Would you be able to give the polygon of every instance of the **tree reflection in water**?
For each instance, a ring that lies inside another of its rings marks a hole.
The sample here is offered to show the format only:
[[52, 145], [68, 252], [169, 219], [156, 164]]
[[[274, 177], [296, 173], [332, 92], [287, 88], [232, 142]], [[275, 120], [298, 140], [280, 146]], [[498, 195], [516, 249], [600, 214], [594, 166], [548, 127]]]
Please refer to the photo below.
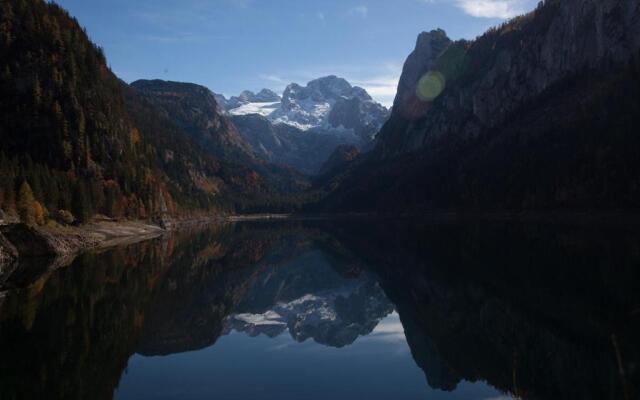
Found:
[[451, 392], [463, 381], [485, 381], [506, 394], [524, 398], [629, 399], [638, 397], [640, 349], [640, 232], [631, 228], [512, 223], [462, 223], [354, 220], [232, 224], [177, 232], [156, 240], [80, 256], [72, 260], [38, 260], [22, 263], [0, 292], [0, 398], [111, 399], [132, 354], [164, 355], [207, 348], [232, 330], [274, 337], [286, 331], [296, 342], [310, 339], [327, 346], [342, 348], [371, 333], [382, 320], [396, 309], [413, 357], [431, 387]]

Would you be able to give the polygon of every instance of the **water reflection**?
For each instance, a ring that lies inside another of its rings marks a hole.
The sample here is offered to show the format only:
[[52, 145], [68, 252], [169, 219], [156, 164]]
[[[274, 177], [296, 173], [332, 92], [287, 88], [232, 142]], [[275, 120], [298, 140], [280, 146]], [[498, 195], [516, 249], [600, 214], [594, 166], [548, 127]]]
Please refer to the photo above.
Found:
[[404, 221], [319, 221], [309, 222], [249, 223], [195, 229], [151, 241], [67, 260], [38, 260], [18, 267], [0, 293], [0, 399], [51, 398], [281, 398], [470, 398], [520, 397], [524, 398], [629, 399], [638, 397], [640, 338], [640, 233], [624, 227], [580, 227], [505, 223], [497, 224], [410, 223]]
[[227, 332], [231, 330], [241, 331], [253, 336], [263, 333], [269, 336], [274, 337], [287, 330], [296, 341], [301, 342], [311, 338], [318, 343], [337, 348], [352, 344], [359, 336], [367, 335], [372, 332], [382, 319], [393, 311], [393, 307], [384, 294], [376, 279], [371, 273], [364, 271], [351, 278], [344, 271], [336, 270], [341, 264], [330, 262], [322, 251], [312, 250], [280, 266], [267, 269], [257, 277], [256, 282], [232, 315], [228, 317], [225, 324]]

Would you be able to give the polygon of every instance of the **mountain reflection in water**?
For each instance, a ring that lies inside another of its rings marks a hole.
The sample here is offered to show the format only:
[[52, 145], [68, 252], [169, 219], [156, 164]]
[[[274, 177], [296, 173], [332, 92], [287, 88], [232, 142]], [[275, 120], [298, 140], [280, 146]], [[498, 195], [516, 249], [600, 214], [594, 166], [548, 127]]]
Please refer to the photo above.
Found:
[[406, 221], [328, 221], [240, 223], [178, 232], [156, 240], [76, 257], [72, 260], [33, 260], [20, 266], [0, 289], [0, 399], [221, 398], [399, 398], [485, 399], [517, 397], [527, 399], [636, 399], [640, 392], [640, 231], [625, 227], [592, 227], [507, 223], [472, 223], [464, 224]]

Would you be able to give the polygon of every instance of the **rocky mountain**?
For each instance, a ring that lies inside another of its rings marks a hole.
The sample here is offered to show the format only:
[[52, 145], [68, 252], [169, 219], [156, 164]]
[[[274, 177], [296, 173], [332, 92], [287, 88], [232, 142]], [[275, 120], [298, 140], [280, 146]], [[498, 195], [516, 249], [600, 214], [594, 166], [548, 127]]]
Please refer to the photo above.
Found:
[[[38, 0], [29, 2], [9, 0], [0, 4], [0, 88], [0, 198], [0, 205], [8, 214], [15, 215], [20, 209], [44, 215], [53, 215], [59, 211], [69, 211], [81, 222], [88, 221], [95, 213], [117, 218], [150, 218], [163, 214], [175, 215], [199, 211], [230, 212], [242, 197], [255, 195], [265, 189], [262, 177], [251, 168], [228, 164], [224, 159], [208, 155], [192, 142], [179, 126], [143, 94], [120, 81], [108, 67], [104, 52], [91, 42], [78, 22], [56, 4]], [[221, 125], [217, 131], [218, 137], [233, 140], [232, 132]], [[203, 116], [203, 123], [214, 124], [221, 121]]]
[[355, 137], [326, 134], [314, 130], [304, 131], [287, 124], [274, 124], [266, 117], [256, 114], [249, 114], [245, 115], [231, 115], [230, 119], [252, 148], [257, 157], [271, 163], [289, 166], [302, 173], [309, 175], [317, 174], [323, 165], [337, 147], [347, 144], [355, 146], [362, 145], [362, 141]]
[[370, 156], [339, 178], [338, 190], [325, 202], [328, 208], [383, 210], [537, 209], [638, 208], [640, 163], [631, 150], [640, 144], [636, 131], [640, 126], [640, 61], [640, 4], [631, 0], [546, 0], [530, 13], [514, 19], [472, 41], [451, 42], [441, 30], [420, 34], [415, 50], [406, 61], [391, 116], [378, 135], [375, 149]]
[[229, 161], [242, 164], [251, 161], [254, 157], [250, 146], [222, 113], [213, 93], [208, 89], [202, 86], [190, 83], [171, 82], [158, 80], [139, 80], [132, 83], [132, 87], [140, 91], [141, 95], [160, 109], [165, 116], [189, 134], [191, 138], [209, 153], [219, 158]]
[[223, 105], [241, 134], [251, 146], [255, 154], [271, 162], [289, 165], [307, 174], [317, 174], [325, 162], [338, 145], [353, 145], [364, 151], [370, 150], [375, 136], [389, 115], [389, 110], [372, 99], [364, 89], [350, 84], [344, 79], [333, 76], [329, 76], [311, 81], [305, 87], [292, 83], [286, 88], [281, 98], [271, 91], [264, 89], [256, 95], [250, 92], [244, 92], [239, 96], [227, 100], [218, 94], [219, 103]]
[[[163, 117], [175, 125], [201, 148], [205, 153], [231, 165], [255, 171], [268, 189], [254, 199], [252, 209], [263, 207], [267, 203], [272, 203], [273, 196], [304, 190], [308, 185], [308, 179], [299, 172], [293, 169], [289, 163], [275, 163], [272, 159], [254, 151], [254, 147], [241, 135], [233, 122], [224, 111], [215, 94], [205, 87], [190, 83], [171, 82], [159, 80], [139, 80], [130, 85], [137, 93], [156, 108]], [[242, 95], [248, 98], [268, 98], [271, 94], [265, 90], [256, 95], [247, 92]]]
[[312, 129], [319, 129], [337, 135], [346, 135], [351, 134], [370, 141], [388, 117], [388, 111], [385, 107], [374, 101], [364, 89], [350, 84], [344, 79], [334, 76], [328, 76], [311, 81], [305, 86], [293, 83], [288, 86], [281, 97], [268, 89], [264, 89], [256, 95], [246, 90], [241, 95], [221, 102], [231, 115], [259, 114], [265, 116], [274, 124], [286, 124], [305, 131]]

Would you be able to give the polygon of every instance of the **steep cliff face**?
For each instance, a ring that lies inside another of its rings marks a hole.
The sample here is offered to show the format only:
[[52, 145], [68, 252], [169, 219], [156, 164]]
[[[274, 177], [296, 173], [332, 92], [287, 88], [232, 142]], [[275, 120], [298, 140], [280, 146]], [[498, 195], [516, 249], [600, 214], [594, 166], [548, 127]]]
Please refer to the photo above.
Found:
[[[381, 132], [379, 148], [384, 158], [436, 145], [441, 141], [453, 140], [452, 136], [464, 141], [475, 138], [487, 131], [502, 126], [513, 113], [559, 82], [585, 70], [595, 70], [626, 62], [640, 49], [640, 5], [637, 1], [549, 0], [531, 13], [514, 19], [498, 29], [491, 30], [473, 42], [450, 42], [442, 30], [420, 34], [415, 50], [406, 61], [394, 105], [394, 117], [407, 123], [399, 131], [393, 124]], [[433, 99], [424, 91], [434, 90]]]
[[588, 209], [635, 208], [640, 207], [640, 163], [631, 150], [640, 144], [636, 133], [640, 125], [640, 6], [637, 1], [548, 0], [531, 13], [514, 19], [472, 41], [450, 42], [442, 31], [423, 33], [405, 66], [392, 115], [378, 135], [376, 148], [368, 159], [340, 176], [338, 188], [330, 194], [323, 206], [330, 209], [397, 211], [483, 209]]
[[407, 119], [411, 118], [413, 108], [421, 106], [416, 89], [417, 84], [424, 74], [433, 68], [435, 62], [441, 55], [452, 43], [443, 30], [439, 29], [428, 32], [423, 32], [418, 37], [414, 51], [409, 55], [403, 67], [393, 108], [393, 114], [405, 116]]

